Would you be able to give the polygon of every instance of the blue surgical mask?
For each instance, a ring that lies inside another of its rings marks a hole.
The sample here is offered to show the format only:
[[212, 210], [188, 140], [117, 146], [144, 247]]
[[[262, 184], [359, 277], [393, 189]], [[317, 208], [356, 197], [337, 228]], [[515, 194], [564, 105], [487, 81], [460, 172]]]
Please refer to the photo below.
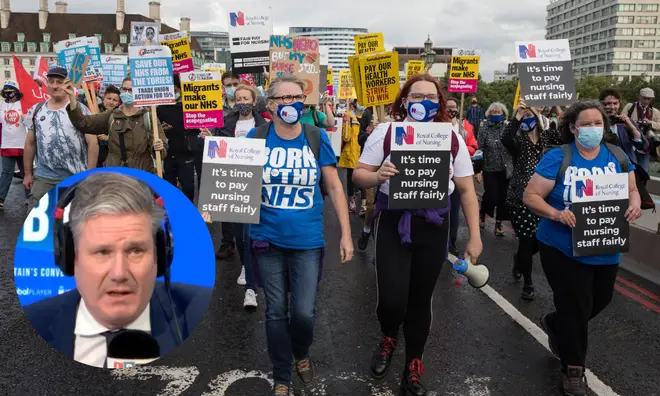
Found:
[[132, 93], [124, 92], [120, 94], [120, 99], [122, 102], [124, 104], [129, 106], [133, 104], [134, 102], [134, 98]]
[[233, 87], [228, 87], [225, 89], [225, 93], [228, 99], [233, 100], [235, 97], [235, 88]]
[[357, 108], [358, 111], [365, 111], [366, 107], [358, 105]]
[[582, 127], [578, 128], [578, 135], [577, 139], [580, 144], [584, 147], [588, 149], [592, 149], [600, 145], [602, 141], [603, 137], [603, 126], [592, 126], [590, 127]]
[[489, 115], [489, 119], [493, 124], [497, 124], [501, 123], [504, 119], [504, 114], [492, 115], [493, 114]]
[[410, 117], [419, 122], [428, 122], [434, 119], [438, 112], [439, 107], [439, 103], [431, 101], [427, 99], [421, 102], [408, 102], [408, 113]]
[[530, 117], [526, 118], [522, 118], [520, 128], [523, 132], [529, 132], [534, 131], [537, 125], [537, 118], [535, 117]]
[[304, 102], [295, 102], [291, 104], [281, 104], [278, 106], [277, 113], [278, 117], [288, 124], [296, 124], [300, 119], [302, 115], [304, 108]]

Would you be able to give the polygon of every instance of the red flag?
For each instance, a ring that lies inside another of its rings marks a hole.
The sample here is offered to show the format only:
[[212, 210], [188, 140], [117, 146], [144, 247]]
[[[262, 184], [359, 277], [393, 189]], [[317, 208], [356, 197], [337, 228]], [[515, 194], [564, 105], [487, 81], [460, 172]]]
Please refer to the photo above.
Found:
[[47, 75], [49, 68], [48, 62], [46, 58], [38, 56], [35, 62], [36, 67], [33, 76], [34, 79], [39, 80], [42, 84], [42, 90], [45, 92], [49, 92], [47, 85], [48, 80]]
[[25, 69], [22, 64], [16, 56], [13, 56], [14, 67], [16, 75], [16, 80], [19, 86], [20, 91], [22, 92], [24, 96], [21, 100], [23, 114], [27, 114], [28, 110], [36, 104], [41, 101], [49, 99], [48, 93], [39, 86]]

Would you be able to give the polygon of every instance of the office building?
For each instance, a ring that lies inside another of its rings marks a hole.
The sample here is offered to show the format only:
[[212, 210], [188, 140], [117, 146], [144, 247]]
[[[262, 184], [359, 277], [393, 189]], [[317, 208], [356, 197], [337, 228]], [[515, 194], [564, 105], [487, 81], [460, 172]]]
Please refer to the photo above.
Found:
[[498, 70], [494, 71], [494, 76], [493, 81], [511, 81], [518, 76], [516, 75], [518, 74], [511, 74], [507, 72], [509, 71], [501, 71]]
[[196, 38], [201, 48], [204, 55], [209, 58], [221, 63], [231, 64], [230, 59], [230, 54], [229, 50], [230, 46], [228, 32], [214, 31], [193, 31], [191, 34], [192, 37]]
[[[10, 0], [0, 0], [0, 80], [15, 79], [12, 55], [16, 55], [29, 73], [33, 74], [36, 57], [40, 56], [52, 63], [58, 62], [53, 46], [57, 42], [78, 37], [95, 37], [99, 40], [101, 54], [127, 55], [130, 38], [130, 25], [135, 21], [160, 23], [160, 3], [156, 1], [149, 2], [149, 17], [137, 14], [125, 14], [125, 0], [117, 0], [117, 8], [115, 13], [103, 14], [72, 14], [67, 12], [67, 1], [57, 1], [55, 13], [51, 13], [48, 8], [48, 0], [39, 0], [39, 11], [34, 13], [17, 13], [11, 11]], [[192, 38], [191, 44], [194, 66], [199, 67], [206, 62], [200, 46], [196, 39]], [[170, 33], [190, 30], [190, 18], [182, 17], [180, 23], [179, 30], [161, 23], [161, 33]]]
[[577, 77], [589, 74], [597, 74], [613, 76], [620, 80], [627, 76], [636, 76], [644, 74], [653, 77], [660, 76], [660, 26], [657, 21], [660, 16], [660, 0], [554, 0], [547, 6], [546, 29], [546, 39], [568, 39], [570, 43], [574, 72]]
[[[302, 36], [315, 37], [319, 38], [319, 43], [321, 47], [327, 47], [329, 50], [329, 67], [335, 70], [349, 70], [348, 57], [355, 54], [355, 36], [362, 35], [368, 33], [368, 29], [362, 28], [334, 27], [290, 27], [289, 31], [289, 35], [294, 36]], [[335, 73], [336, 80], [339, 73]]]

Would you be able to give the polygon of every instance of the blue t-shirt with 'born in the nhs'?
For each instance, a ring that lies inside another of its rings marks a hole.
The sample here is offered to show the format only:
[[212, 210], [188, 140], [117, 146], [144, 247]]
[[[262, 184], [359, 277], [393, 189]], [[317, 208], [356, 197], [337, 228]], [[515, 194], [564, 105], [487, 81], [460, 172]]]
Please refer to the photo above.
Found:
[[[557, 183], [546, 199], [549, 205], [558, 210], [571, 209], [572, 201], [571, 185], [573, 175], [585, 176], [609, 174], [622, 172], [620, 165], [614, 155], [602, 144], [598, 156], [592, 160], [583, 159], [574, 142], [571, 147], [573, 151], [570, 165], [567, 169], [561, 181]], [[560, 251], [573, 260], [586, 264], [595, 265], [610, 265], [620, 263], [621, 254], [616, 254], [581, 257], [573, 257], [572, 229], [558, 222], [547, 219], [541, 219], [537, 233], [537, 240]], [[556, 148], [547, 153], [541, 160], [536, 169], [536, 173], [546, 178], [554, 181], [560, 169], [564, 156], [561, 148]], [[628, 168], [629, 172], [635, 169], [628, 157]]]
[[[325, 130], [321, 129], [320, 159], [316, 160], [302, 131], [297, 138], [289, 140], [280, 138], [271, 124], [266, 140], [267, 162], [264, 166], [260, 223], [250, 226], [250, 239], [267, 241], [279, 247], [301, 250], [311, 250], [325, 247], [323, 216], [323, 199], [319, 183], [322, 167], [336, 164], [335, 154]], [[257, 129], [253, 129], [247, 134], [248, 139], [254, 137]]]

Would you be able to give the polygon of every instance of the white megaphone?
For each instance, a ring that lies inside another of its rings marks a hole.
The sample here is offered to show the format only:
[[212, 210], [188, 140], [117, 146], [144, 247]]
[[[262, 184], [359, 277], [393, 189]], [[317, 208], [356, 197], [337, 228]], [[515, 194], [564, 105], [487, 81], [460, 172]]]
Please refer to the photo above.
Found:
[[478, 289], [481, 288], [487, 284], [489, 279], [489, 271], [487, 267], [483, 265], [474, 265], [467, 259], [460, 259], [452, 255], [449, 255], [449, 260], [453, 263], [453, 268], [460, 274], [468, 278], [468, 283], [473, 287]]

